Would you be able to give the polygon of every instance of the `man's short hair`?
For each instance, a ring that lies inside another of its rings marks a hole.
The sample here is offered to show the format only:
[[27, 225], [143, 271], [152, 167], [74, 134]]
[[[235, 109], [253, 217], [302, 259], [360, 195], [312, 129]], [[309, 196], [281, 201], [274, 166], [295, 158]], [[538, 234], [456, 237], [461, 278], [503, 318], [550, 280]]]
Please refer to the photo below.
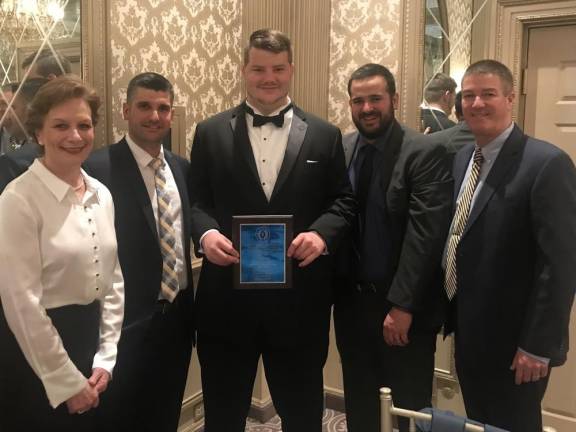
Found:
[[19, 94], [18, 92], [18, 97], [22, 97], [26, 104], [30, 104], [30, 103], [36, 95], [42, 86], [49, 81], [47, 78], [30, 78], [25, 81], [21, 84]]
[[427, 102], [438, 102], [447, 92], [454, 93], [457, 86], [456, 82], [453, 78], [446, 74], [442, 73], [437, 73], [430, 81], [425, 89], [424, 93], [424, 97]]
[[[39, 52], [35, 64], [34, 62], [37, 74], [43, 77], [47, 77], [50, 75], [59, 76], [71, 73], [71, 63], [65, 56], [57, 52], [54, 53], [51, 49], [45, 48]], [[22, 68], [25, 69], [32, 65], [38, 51], [36, 51], [25, 58], [22, 63]]]
[[133, 98], [137, 88], [143, 88], [156, 91], [161, 91], [169, 93], [171, 104], [174, 99], [174, 91], [173, 86], [170, 81], [160, 74], [153, 72], [144, 72], [133, 77], [128, 84], [127, 93], [127, 102], [131, 102]]
[[501, 80], [504, 93], [508, 96], [513, 89], [514, 82], [512, 74], [509, 68], [501, 62], [495, 60], [485, 59], [474, 63], [468, 67], [462, 79], [463, 80], [470, 75], [487, 74], [492, 74], [498, 76]]
[[261, 29], [254, 32], [250, 35], [248, 44], [244, 50], [243, 57], [244, 65], [247, 65], [249, 61], [249, 53], [252, 48], [264, 50], [277, 54], [284, 52], [288, 52], [288, 62], [292, 64], [293, 56], [291, 42], [288, 36], [282, 32], [274, 29]]
[[18, 82], [12, 82], [2, 85], [2, 91], [5, 92], [9, 92], [14, 93], [17, 91], [19, 84]]
[[462, 92], [460, 91], [456, 93], [455, 99], [455, 103], [454, 107], [456, 116], [459, 119], [463, 118], [462, 101]]
[[353, 72], [349, 79], [347, 88], [349, 96], [351, 96], [351, 89], [352, 81], [365, 79], [370, 77], [377, 76], [382, 76], [385, 80], [387, 84], [387, 91], [391, 97], [396, 94], [395, 78], [388, 68], [382, 65], [373, 63], [369, 63], [360, 67]]

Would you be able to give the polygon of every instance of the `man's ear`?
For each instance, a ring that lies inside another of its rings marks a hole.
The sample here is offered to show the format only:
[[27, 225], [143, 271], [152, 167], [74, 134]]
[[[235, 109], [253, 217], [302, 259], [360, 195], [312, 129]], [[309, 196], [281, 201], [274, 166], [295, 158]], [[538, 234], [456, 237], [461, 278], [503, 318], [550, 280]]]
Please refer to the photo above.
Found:
[[392, 103], [394, 110], [397, 110], [398, 108], [399, 101], [399, 97], [398, 93], [395, 93], [392, 98]]

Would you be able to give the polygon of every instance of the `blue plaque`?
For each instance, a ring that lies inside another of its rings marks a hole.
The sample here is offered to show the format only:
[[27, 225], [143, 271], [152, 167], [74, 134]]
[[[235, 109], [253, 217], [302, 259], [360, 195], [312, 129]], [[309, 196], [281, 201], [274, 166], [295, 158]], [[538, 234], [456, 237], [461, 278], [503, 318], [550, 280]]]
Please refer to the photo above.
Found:
[[233, 242], [240, 255], [240, 262], [235, 267], [235, 288], [261, 289], [278, 288], [291, 288], [291, 260], [286, 255], [287, 249], [292, 239], [292, 216], [233, 216]]

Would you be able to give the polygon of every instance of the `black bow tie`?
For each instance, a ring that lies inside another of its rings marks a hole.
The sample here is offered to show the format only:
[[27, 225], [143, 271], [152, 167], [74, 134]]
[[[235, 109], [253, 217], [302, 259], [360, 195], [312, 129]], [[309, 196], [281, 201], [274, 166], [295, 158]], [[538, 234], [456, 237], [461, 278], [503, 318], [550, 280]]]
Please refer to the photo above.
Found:
[[290, 104], [286, 107], [278, 114], [274, 116], [263, 116], [255, 113], [252, 108], [251, 108], [244, 102], [244, 108], [246, 113], [250, 114], [253, 118], [253, 127], [259, 127], [269, 122], [273, 124], [278, 127], [282, 127], [284, 123], [284, 117], [285, 113], [292, 109], [292, 104]]

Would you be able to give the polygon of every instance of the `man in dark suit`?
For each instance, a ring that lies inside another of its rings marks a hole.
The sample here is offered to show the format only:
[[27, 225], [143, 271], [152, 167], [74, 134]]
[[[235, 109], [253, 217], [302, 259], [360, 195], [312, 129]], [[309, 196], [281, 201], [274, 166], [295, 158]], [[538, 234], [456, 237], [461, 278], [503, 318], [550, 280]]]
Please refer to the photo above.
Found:
[[446, 330], [455, 329], [456, 365], [467, 413], [470, 418], [515, 432], [542, 432], [541, 401], [547, 385], [550, 368], [564, 363], [568, 346], [568, 327], [576, 277], [576, 172], [568, 154], [551, 144], [527, 136], [511, 121], [514, 96], [512, 75], [506, 66], [494, 60], [484, 60], [471, 65], [462, 79], [463, 110], [465, 119], [475, 137], [476, 143], [465, 146], [454, 160], [455, 196], [456, 208], [446, 249], [446, 291], [451, 301], [451, 316]]
[[[442, 323], [445, 304], [439, 270], [444, 241], [449, 225], [452, 182], [449, 169], [446, 148], [438, 143], [428, 143], [412, 140], [416, 134], [396, 121], [394, 115], [398, 99], [393, 75], [383, 65], [367, 64], [356, 70], [350, 78], [348, 87], [352, 117], [358, 131], [344, 137], [344, 144], [351, 178], [359, 204], [358, 220], [348, 248], [343, 248], [337, 277], [338, 295], [334, 310], [337, 343], [342, 362], [348, 430], [352, 432], [379, 432], [379, 387], [391, 387], [395, 404], [400, 407], [415, 410], [430, 406], [431, 401], [436, 335]], [[400, 421], [400, 430], [407, 430], [407, 422]]]
[[[332, 288], [332, 257], [354, 216], [355, 204], [346, 173], [340, 133], [337, 128], [291, 104], [288, 93], [293, 70], [291, 44], [287, 36], [276, 30], [259, 30], [252, 34], [244, 55], [243, 75], [248, 98], [239, 106], [198, 124], [191, 154], [190, 192], [193, 199], [193, 241], [204, 257], [198, 290], [198, 351], [202, 372], [206, 432], [243, 432], [248, 411], [259, 358], [262, 357], [267, 380], [275, 407], [282, 420], [282, 429], [287, 432], [320, 432], [322, 428], [323, 402], [323, 384], [322, 371], [327, 355]], [[292, 287], [287, 289], [234, 290], [233, 264], [238, 263], [239, 254], [230, 241], [233, 215], [293, 215], [294, 240], [289, 239], [288, 257], [294, 259]]]
[[171, 127], [174, 93], [171, 83], [159, 74], [148, 72], [136, 76], [129, 82], [123, 114], [128, 123], [128, 134], [117, 143], [95, 152], [84, 165], [87, 172], [104, 183], [111, 191], [115, 207], [115, 224], [120, 262], [125, 282], [125, 312], [122, 333], [118, 348], [118, 360], [108, 394], [102, 398], [102, 416], [106, 430], [131, 431], [176, 431], [179, 418], [193, 341], [193, 292], [190, 253], [190, 207], [186, 181], [190, 167], [186, 160], [163, 149], [160, 143]]
[[424, 90], [424, 98], [426, 106], [421, 109], [421, 117], [423, 128], [422, 130], [431, 133], [441, 131], [452, 127], [456, 124], [448, 118], [451, 113], [455, 103], [455, 90], [457, 85], [453, 78], [443, 73], [437, 73], [426, 86]]
[[0, 156], [0, 193], [4, 192], [3, 191], [10, 182], [25, 172], [39, 154], [39, 147], [34, 140], [24, 129], [26, 124], [28, 107], [38, 90], [49, 80], [45, 78], [33, 78], [27, 80], [20, 85], [20, 90], [17, 96], [12, 100], [12, 105], [7, 124], [8, 133], [16, 140], [17, 149], [4, 154]]

